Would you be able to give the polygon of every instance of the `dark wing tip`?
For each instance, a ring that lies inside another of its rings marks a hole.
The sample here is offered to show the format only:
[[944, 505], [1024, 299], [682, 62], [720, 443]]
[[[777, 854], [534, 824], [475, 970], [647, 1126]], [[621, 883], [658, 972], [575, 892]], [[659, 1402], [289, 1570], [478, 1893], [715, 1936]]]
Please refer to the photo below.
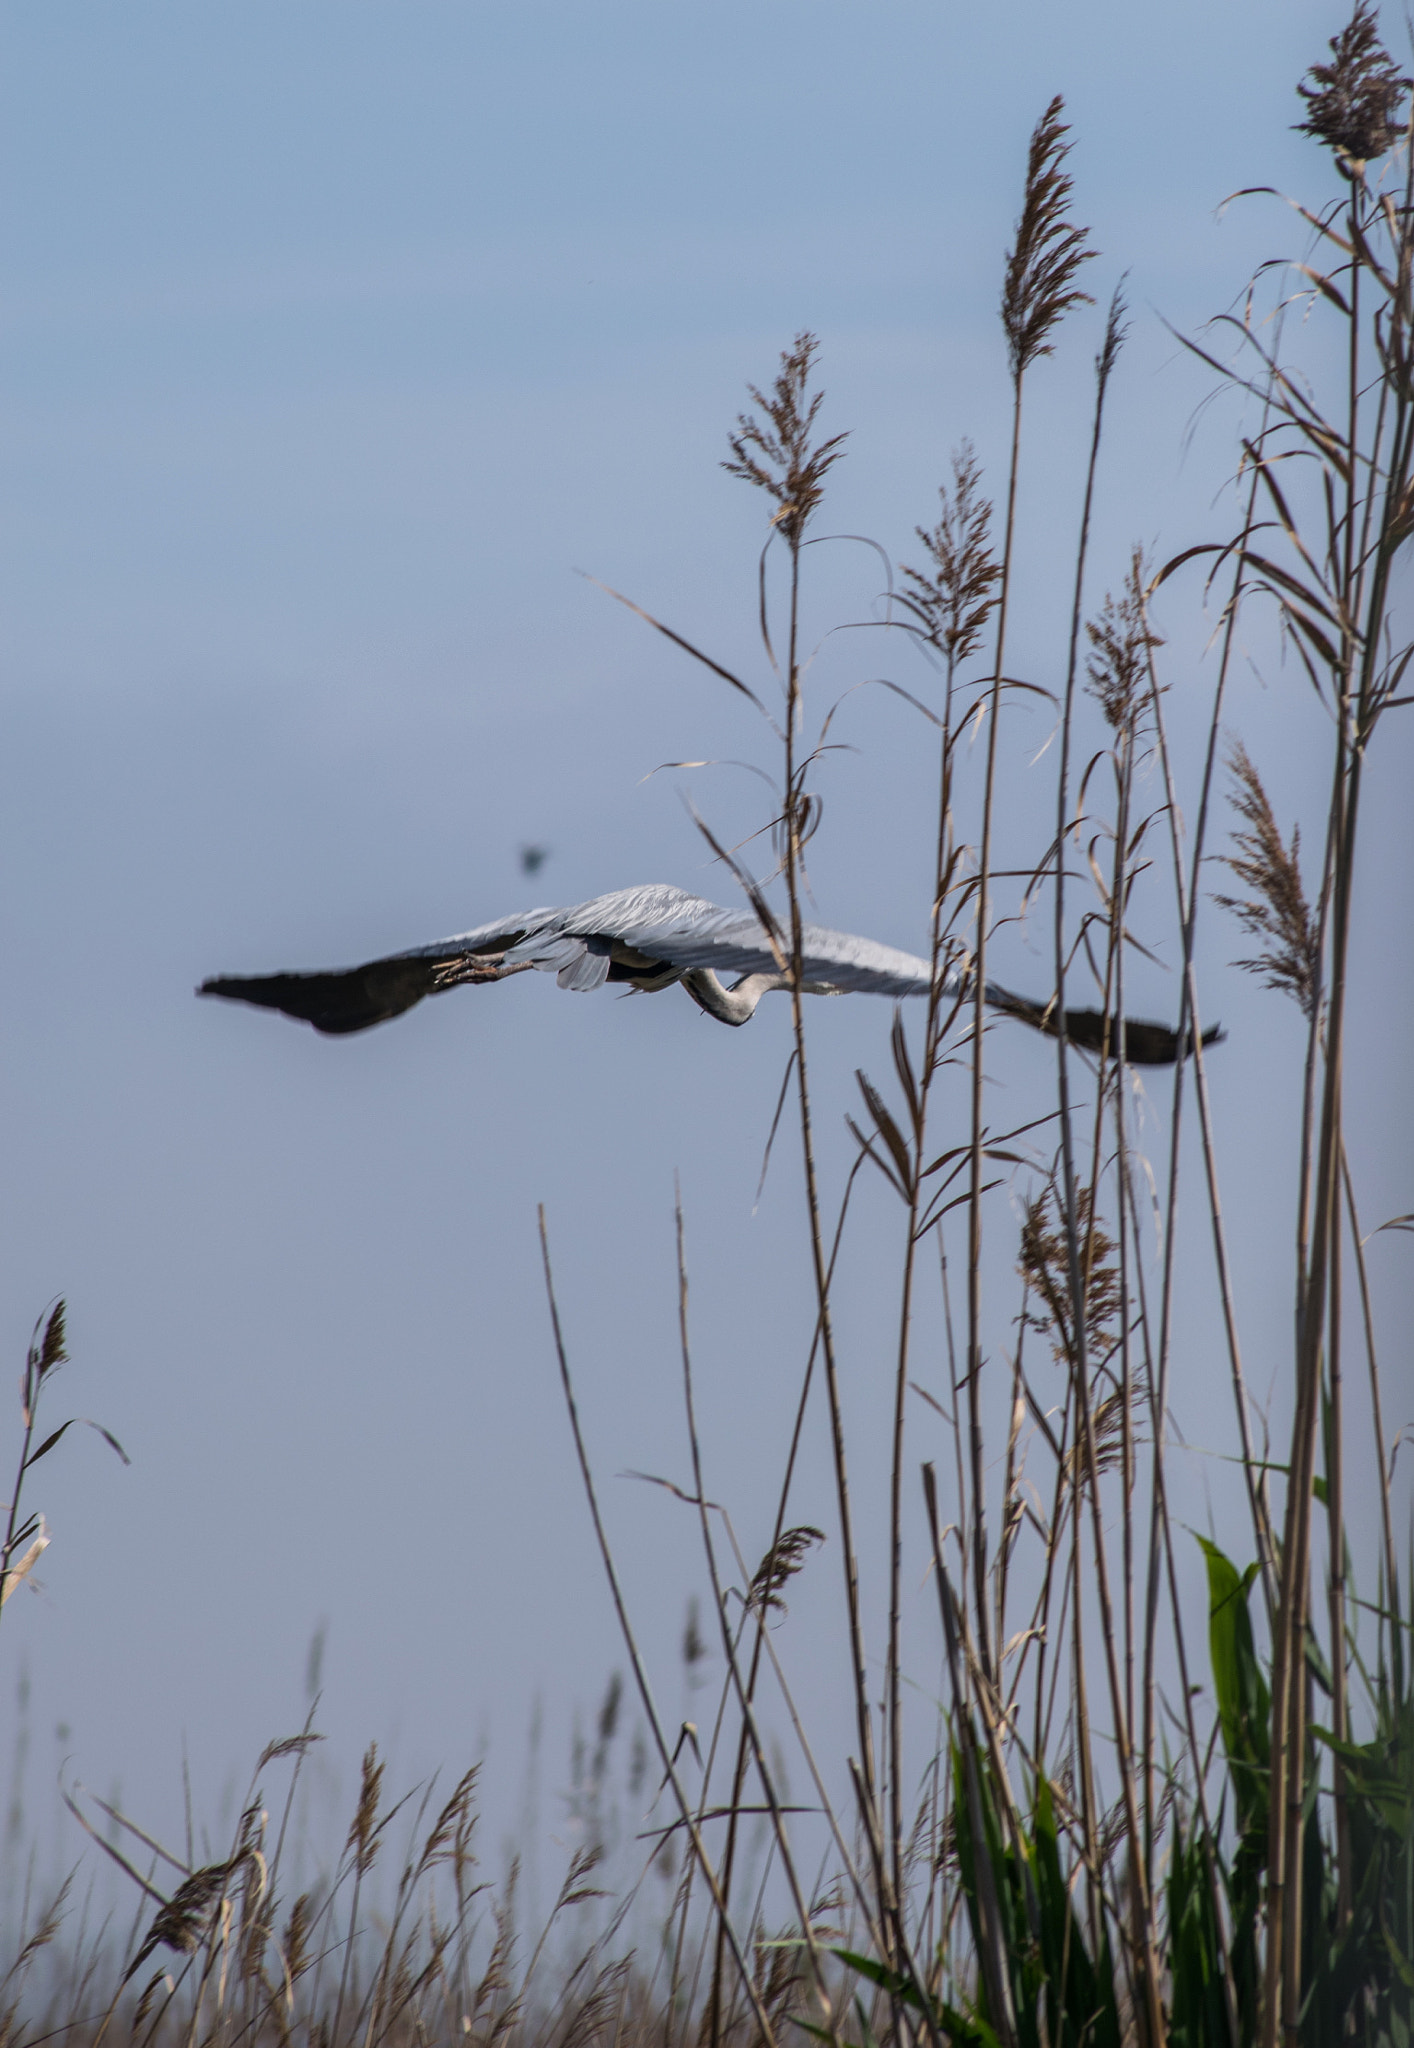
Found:
[[309, 1024], [325, 1035], [345, 1035], [366, 1029], [403, 1013], [429, 992], [429, 965], [418, 960], [394, 959], [346, 971], [278, 974], [258, 977], [211, 977], [195, 991], [200, 996], [212, 996], [273, 1010]]
[[[1175, 1065], [1180, 1057], [1179, 1034], [1168, 1027], [1145, 1021], [1125, 1021], [1125, 1056], [1131, 1064]], [[1202, 1032], [1200, 1042], [1204, 1048], [1225, 1042], [1226, 1034], [1221, 1025], [1215, 1025]], [[1184, 1059], [1191, 1057], [1194, 1049], [1193, 1035], [1190, 1029], [1183, 1034], [1181, 1054]]]
[[[1112, 1058], [1119, 1055], [1122, 1031], [1123, 1055], [1129, 1064], [1154, 1066], [1175, 1065], [1180, 1055], [1179, 1035], [1173, 1028], [1148, 1020], [1128, 1018], [1121, 1020], [1096, 1009], [1067, 1009], [1064, 1018], [1066, 1040], [1078, 1050], [1098, 1055], [1107, 1051]], [[989, 983], [986, 997], [991, 1007], [1051, 1037], [1058, 1035], [1058, 1021], [1054, 1005], [1042, 1005]], [[1201, 1041], [1204, 1048], [1224, 1042], [1227, 1035], [1219, 1023], [1202, 1032]], [[1190, 1056], [1194, 1048], [1191, 1030], [1183, 1035], [1183, 1057]]]
[[[1164, 1066], [1176, 1064], [1181, 1056], [1179, 1034], [1171, 1027], [1148, 1020], [1127, 1018], [1120, 1021], [1096, 1010], [1066, 1011], [1066, 1038], [1081, 1050], [1098, 1053], [1107, 1046], [1112, 1056], [1119, 1055], [1122, 1043], [1124, 1059], [1131, 1065]], [[1219, 1024], [1201, 1033], [1201, 1043], [1205, 1047], [1223, 1042], [1227, 1035]], [[1193, 1050], [1192, 1032], [1183, 1033], [1182, 1057], [1189, 1057]], [[1043, 1028], [1054, 1034], [1054, 1025], [1048, 1021]]]

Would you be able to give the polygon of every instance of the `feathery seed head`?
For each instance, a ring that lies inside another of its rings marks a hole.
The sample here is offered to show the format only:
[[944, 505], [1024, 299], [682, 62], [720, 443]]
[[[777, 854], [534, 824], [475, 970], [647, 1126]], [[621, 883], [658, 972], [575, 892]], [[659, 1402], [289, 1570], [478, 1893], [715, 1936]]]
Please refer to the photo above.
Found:
[[125, 1977], [129, 1980], [160, 1945], [182, 1954], [191, 1954], [204, 1942], [220, 1909], [232, 1877], [243, 1868], [251, 1852], [244, 1849], [229, 1861], [200, 1868], [185, 1880], [153, 1919], [147, 1935]]
[[1241, 900], [1219, 894], [1212, 900], [1234, 913], [1243, 929], [1263, 942], [1257, 956], [1232, 963], [1263, 978], [1265, 986], [1292, 996], [1308, 1019], [1313, 1016], [1320, 988], [1320, 941], [1318, 924], [1306, 899], [1300, 871], [1299, 828], [1294, 828], [1289, 849], [1283, 841], [1267, 794], [1258, 773], [1240, 742], [1233, 742], [1228, 763], [1236, 785], [1229, 800], [1248, 829], [1231, 834], [1238, 851], [1223, 861], [1253, 894]]
[[1309, 117], [1295, 126], [1332, 149], [1343, 169], [1376, 160], [1396, 145], [1406, 126], [1400, 103], [1414, 81], [1399, 73], [1379, 39], [1377, 10], [1366, 0], [1358, 0], [1350, 21], [1330, 43], [1333, 62], [1313, 65], [1296, 91], [1306, 103]]
[[843, 453], [844, 432], [812, 446], [812, 435], [824, 392], [809, 392], [810, 372], [819, 347], [815, 335], [802, 331], [781, 358], [781, 366], [768, 396], [753, 385], [747, 388], [762, 417], [739, 415], [735, 433], [728, 438], [732, 458], [721, 465], [728, 473], [765, 490], [778, 506], [772, 521], [792, 548], [799, 546], [809, 521], [822, 499], [825, 475]]
[[1093, 651], [1087, 661], [1087, 688], [1099, 704], [1110, 728], [1120, 733], [1131, 726], [1144, 691], [1150, 650], [1164, 643], [1149, 629], [1144, 598], [1145, 581], [1143, 552], [1137, 545], [1132, 552], [1129, 571], [1119, 599], [1107, 593], [1099, 618], [1087, 622], [1086, 631]]
[[[1058, 1362], [1076, 1363], [1078, 1353], [1068, 1242], [1055, 1185], [1049, 1182], [1039, 1195], [1027, 1203], [1021, 1235], [1019, 1272], [1041, 1305], [1039, 1311], [1029, 1312], [1026, 1320], [1033, 1329], [1052, 1332], [1053, 1350]], [[1117, 1247], [1095, 1215], [1092, 1189], [1077, 1183], [1075, 1221], [1085, 1293], [1084, 1322], [1087, 1355], [1092, 1365], [1103, 1364], [1118, 1342], [1116, 1324], [1124, 1306], [1117, 1265]]]
[[311, 1901], [308, 1893], [301, 1893], [294, 1901], [280, 1945], [290, 1997], [293, 1998], [293, 1987], [305, 1970], [309, 1963], [308, 1940], [311, 1922]]
[[1074, 283], [1082, 264], [1099, 253], [1085, 246], [1088, 230], [1070, 222], [1068, 211], [1073, 182], [1063, 166], [1072, 146], [1066, 139], [1070, 128], [1062, 119], [1064, 99], [1057, 94], [1034, 130], [1030, 141], [1024, 199], [1014, 246], [1007, 259], [1001, 310], [1013, 380], [1018, 383], [1033, 360], [1054, 350], [1049, 337], [1066, 312], [1078, 304], [1093, 304], [1093, 298]]
[[[68, 1361], [66, 1346], [66, 1302], [61, 1298], [45, 1320], [42, 1316], [35, 1326], [27, 1352], [21, 1387], [22, 1419], [27, 1427], [31, 1421], [40, 1386], [49, 1372]], [[40, 1324], [44, 1325], [42, 1338], [40, 1332]]]
[[383, 1765], [377, 1754], [376, 1744], [371, 1744], [363, 1759], [359, 1800], [346, 1847], [354, 1853], [355, 1868], [360, 1876], [365, 1875], [372, 1866], [378, 1851], [378, 1811], [380, 1802]]
[[902, 572], [906, 585], [899, 598], [918, 620], [926, 637], [953, 667], [976, 651], [987, 621], [996, 604], [1000, 569], [990, 550], [991, 503], [979, 495], [980, 470], [970, 442], [964, 441], [952, 456], [952, 486], [940, 486], [940, 518], [934, 530], [914, 529], [931, 560], [931, 569], [922, 572], [903, 564]]
[[786, 1610], [781, 1593], [786, 1583], [801, 1569], [810, 1550], [825, 1540], [823, 1532], [813, 1526], [805, 1525], [784, 1531], [765, 1556], [753, 1577], [746, 1604], [749, 1611], [764, 1613], [774, 1609], [784, 1614]]

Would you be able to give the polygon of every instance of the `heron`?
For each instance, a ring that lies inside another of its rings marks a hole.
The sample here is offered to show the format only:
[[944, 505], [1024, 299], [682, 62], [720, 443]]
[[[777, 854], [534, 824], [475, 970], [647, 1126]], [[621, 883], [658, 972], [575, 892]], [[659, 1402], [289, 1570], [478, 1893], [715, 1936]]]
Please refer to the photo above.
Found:
[[[555, 974], [560, 988], [584, 993], [612, 983], [647, 994], [680, 985], [707, 1016], [734, 1027], [748, 1023], [764, 994], [793, 987], [789, 946], [769, 923], [769, 911], [727, 909], [667, 884], [614, 891], [573, 906], [535, 908], [436, 942], [344, 969], [210, 978], [196, 992], [274, 1010], [332, 1036], [356, 1033], [401, 1015], [423, 999], [463, 985], [496, 982], [530, 969]], [[927, 995], [934, 982], [929, 961], [863, 937], [804, 923], [800, 942], [800, 989], [811, 996], [869, 992], [899, 999]], [[1105, 1046], [1139, 1066], [1173, 1064], [1179, 1057], [1179, 1034], [1163, 1024], [1141, 1020], [1116, 1021], [1093, 1009], [1066, 1009], [1065, 1037], [1080, 1049], [1099, 1053]], [[1057, 1035], [1059, 1016], [1055, 1002], [1035, 1002], [989, 982], [984, 991], [987, 1006], [1049, 1035]], [[955, 967], [945, 976], [943, 994], [953, 999], [967, 995], [967, 971]], [[1215, 1026], [1201, 1035], [1205, 1046], [1222, 1036]]]

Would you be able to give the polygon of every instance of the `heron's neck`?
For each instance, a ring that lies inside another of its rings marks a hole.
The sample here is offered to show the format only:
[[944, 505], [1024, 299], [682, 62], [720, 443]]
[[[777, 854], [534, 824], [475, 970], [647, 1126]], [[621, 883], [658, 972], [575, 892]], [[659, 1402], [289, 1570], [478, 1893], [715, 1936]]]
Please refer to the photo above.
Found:
[[789, 984], [786, 975], [770, 972], [759, 972], [745, 976], [729, 991], [710, 968], [688, 971], [682, 977], [682, 985], [704, 1011], [719, 1021], [736, 1026], [743, 1024], [751, 1018], [762, 995], [772, 990], [787, 988]]

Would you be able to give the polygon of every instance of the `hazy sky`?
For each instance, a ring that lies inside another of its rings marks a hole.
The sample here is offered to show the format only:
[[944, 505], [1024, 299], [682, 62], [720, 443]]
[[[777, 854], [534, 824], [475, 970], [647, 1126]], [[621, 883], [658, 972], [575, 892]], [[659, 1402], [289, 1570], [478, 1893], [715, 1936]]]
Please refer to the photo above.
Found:
[[[682, 1172], [710, 1484], [758, 1552], [801, 1358], [806, 1250], [788, 1132], [753, 1217], [759, 1161], [788, 1046], [783, 1002], [734, 1034], [683, 998], [567, 997], [540, 975], [457, 994], [347, 1043], [190, 994], [204, 973], [346, 963], [520, 908], [662, 879], [729, 901], [681, 798], [737, 837], [762, 818], [762, 786], [734, 769], [651, 771], [665, 761], [768, 758], [748, 710], [573, 572], [597, 574], [761, 679], [753, 594], [763, 507], [718, 467], [733, 416], [799, 327], [819, 332], [829, 427], [852, 430], [824, 521], [907, 558], [957, 440], [968, 435], [1000, 491], [1008, 391], [995, 307], [1029, 129], [1056, 90], [1075, 124], [1076, 207], [1103, 253], [1090, 278], [1102, 298], [1126, 269], [1134, 330], [1117, 378], [1091, 596], [1118, 582], [1134, 539], [1162, 555], [1224, 530], [1237, 410], [1172, 339], [1232, 302], [1257, 261], [1297, 250], [1293, 219], [1270, 200], [1215, 212], [1236, 187], [1332, 188], [1321, 154], [1294, 133], [1294, 83], [1344, 17], [1325, 0], [1139, 1], [773, 0], [172, 5], [0, 4], [0, 289], [4, 654], [0, 691], [1, 1340], [13, 1367], [46, 1300], [68, 1294], [74, 1359], [50, 1400], [107, 1422], [134, 1462], [73, 1436], [33, 1477], [53, 1529], [41, 1598], [14, 1601], [0, 1630], [0, 1702], [26, 1661], [34, 1689], [30, 1798], [45, 1814], [57, 1766], [173, 1827], [185, 1741], [200, 1811], [303, 1714], [307, 1644], [327, 1624], [323, 1720], [336, 1773], [376, 1736], [402, 1779], [490, 1747], [497, 1824], [514, 1815], [532, 1699], [549, 1708], [547, 1797], [564, 1778], [564, 1720], [622, 1662], [569, 1455], [539, 1274], [534, 1205], [548, 1206], [582, 1408], [668, 1713], [680, 1710], [675, 1638], [697, 1563], [685, 1512], [616, 1472], [685, 1473], [674, 1323], [673, 1175]], [[1263, 1396], [1285, 1357], [1299, 1018], [1227, 967], [1241, 944], [1211, 916], [1204, 1005], [1232, 1031], [1212, 1069], [1252, 1381]], [[820, 920], [916, 949], [926, 938], [931, 747], [898, 701], [862, 691], [841, 715], [812, 870]], [[1409, 744], [1375, 764], [1351, 1125], [1370, 1218], [1409, 1208]], [[1014, 660], [1057, 682], [1097, 314], [1082, 314], [1031, 384]], [[842, 1280], [841, 1333], [871, 1574], [877, 1572], [897, 1215], [871, 1187]], [[1328, 735], [1309, 695], [1254, 622], [1232, 709], [1283, 815], [1318, 841]], [[812, 1012], [825, 1179], [839, 1190], [855, 1066], [885, 1067], [889, 1009], [860, 999]], [[1190, 1184], [1192, 1300], [1174, 1410], [1191, 1438], [1225, 1451], [1233, 1434], [1195, 1181]], [[1197, 583], [1164, 607], [1174, 734], [1187, 775], [1211, 684]], [[1039, 710], [1007, 730], [1008, 853], [1039, 858], [1052, 782]], [[832, 1684], [838, 1566], [831, 1546], [809, 1567], [785, 1637], [808, 1691]], [[871, 613], [881, 573], [868, 551], [839, 546], [812, 563], [813, 629]], [[819, 700], [869, 674], [930, 687], [905, 648], [847, 634], [821, 655]], [[1015, 1030], [992, 1041], [1007, 1112], [1043, 1101], [1052, 1056]], [[1243, 1547], [1226, 1468], [1195, 1459], [1186, 1518]], [[990, 1347], [1008, 1342], [1015, 1218], [997, 1205]], [[1045, 987], [1045, 931], [1012, 924], [998, 946], [1003, 979]], [[1372, 1253], [1383, 1308], [1410, 1300], [1389, 1237]], [[798, 1510], [831, 1525], [818, 1433]], [[1136, 970], [1138, 1008], [1173, 1012], [1172, 973]], [[1172, 964], [1167, 897], [1155, 882], [1145, 930]], [[533, 882], [517, 866], [525, 841], [551, 849]], [[951, 1456], [918, 1411], [918, 1455]]]

